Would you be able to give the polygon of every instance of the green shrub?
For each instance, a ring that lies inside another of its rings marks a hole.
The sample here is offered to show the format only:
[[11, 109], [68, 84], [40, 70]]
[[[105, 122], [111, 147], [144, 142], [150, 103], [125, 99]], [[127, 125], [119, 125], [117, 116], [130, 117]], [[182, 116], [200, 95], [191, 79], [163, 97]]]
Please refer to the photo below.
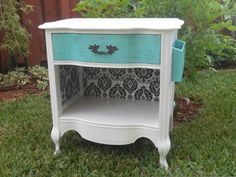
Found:
[[75, 6], [74, 10], [80, 13], [85, 17], [96, 17], [94, 18], [102, 17], [138, 17], [142, 18], [147, 17], [177, 17], [184, 20], [185, 24], [179, 34], [179, 38], [186, 41], [187, 45], [186, 54], [186, 68], [185, 70], [187, 75], [192, 76], [197, 68], [207, 67], [211, 67], [215, 60], [222, 58], [226, 58], [233, 61], [236, 61], [235, 55], [236, 53], [236, 42], [231, 38], [221, 34], [222, 29], [226, 29], [231, 31], [236, 30], [236, 26], [232, 26], [231, 16], [236, 15], [236, 5], [234, 4], [234, 0], [226, 0], [222, 3], [220, 3], [216, 0], [163, 0], [82, 0]]
[[7, 51], [10, 57], [9, 65], [11, 65], [12, 69], [16, 64], [17, 63], [15, 60], [20, 57], [22, 57], [27, 58], [27, 57], [29, 53], [29, 46], [30, 38], [31, 36], [21, 24], [21, 18], [19, 14], [21, 12], [27, 13], [31, 11], [32, 11], [32, 6], [27, 5], [22, 2], [23, 1], [11, 0], [0, 0], [0, 29], [3, 33], [3, 38], [0, 42], [0, 50], [4, 49], [5, 50]]
[[40, 90], [46, 90], [44, 89], [48, 88], [48, 72], [46, 68], [44, 67], [42, 67], [38, 65], [35, 66], [31, 67], [33, 68], [29, 68], [29, 73], [30, 73], [36, 77], [37, 79], [37, 88]]
[[20, 68], [16, 67], [14, 71], [11, 71], [6, 74], [1, 74], [0, 72], [0, 88], [4, 89], [8, 89], [9, 87], [13, 87], [17, 88], [22, 87], [27, 84], [32, 82], [32, 79], [35, 78], [37, 83], [37, 89], [39, 90], [43, 90], [47, 89], [49, 84], [48, 77], [48, 73], [46, 68], [37, 65], [30, 68], [26, 68], [24, 67]]
[[80, 12], [82, 16], [90, 18], [106, 18], [125, 17], [130, 17], [129, 12], [132, 12], [132, 8], [133, 7], [129, 6], [129, 0], [84, 0], [86, 1], [81, 1], [76, 5], [75, 10], [75, 11]]
[[16, 68], [15, 71], [12, 71], [6, 74], [1, 74], [0, 72], [0, 87], [2, 88], [6, 88], [14, 86], [15, 87], [21, 87], [27, 84], [28, 83], [30, 83], [30, 76], [26, 74], [26, 69], [24, 68]]

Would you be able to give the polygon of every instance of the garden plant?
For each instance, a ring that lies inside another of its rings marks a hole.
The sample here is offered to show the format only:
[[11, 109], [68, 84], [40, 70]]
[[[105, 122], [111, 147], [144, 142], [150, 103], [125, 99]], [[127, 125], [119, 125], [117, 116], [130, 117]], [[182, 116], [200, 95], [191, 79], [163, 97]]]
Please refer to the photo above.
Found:
[[21, 1], [15, 0], [0, 0], [0, 31], [3, 32], [3, 37], [2, 41], [0, 38], [0, 50], [4, 50], [8, 52], [9, 58], [8, 62], [10, 69], [14, 69], [17, 65], [17, 62], [20, 56], [24, 58], [26, 63], [27, 63], [27, 59], [29, 52], [29, 44], [31, 36], [21, 24], [21, 20], [20, 13], [28, 13], [32, 11], [33, 7], [29, 5], [25, 4]]
[[221, 60], [226, 60], [231, 64], [236, 64], [236, 41], [230, 36], [222, 34], [222, 30], [228, 31], [232, 31], [236, 30], [236, 26], [232, 26], [232, 18], [236, 13], [236, 3], [232, 0], [216, 1], [218, 0], [206, 0], [202, 1], [196, 0], [152, 0], [81, 0], [74, 9], [74, 11], [81, 13], [83, 17], [94, 18], [116, 18], [127, 17], [131, 18], [138, 17], [136, 18], [155, 17], [177, 17], [184, 20], [185, 24], [181, 30], [179, 36], [180, 39], [186, 41], [186, 61], [185, 74], [188, 76], [193, 76], [197, 69], [214, 67], [214, 62]]

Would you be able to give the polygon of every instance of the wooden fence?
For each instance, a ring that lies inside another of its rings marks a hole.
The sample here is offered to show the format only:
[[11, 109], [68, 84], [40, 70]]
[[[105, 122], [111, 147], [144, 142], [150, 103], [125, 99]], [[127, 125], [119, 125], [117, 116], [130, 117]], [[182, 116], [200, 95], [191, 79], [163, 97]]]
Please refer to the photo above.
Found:
[[[79, 17], [79, 14], [76, 13], [71, 10], [79, 0], [23, 0], [25, 3], [33, 6], [34, 11], [27, 15], [26, 14], [22, 14], [22, 24], [32, 36], [31, 42], [30, 45], [30, 54], [28, 58], [28, 65], [31, 66], [38, 64], [42, 64], [46, 63], [46, 51], [45, 42], [44, 31], [38, 29], [38, 25], [43, 24], [41, 23], [47, 22], [73, 17]], [[0, 71], [6, 69], [8, 65], [8, 57], [5, 51], [0, 51]], [[24, 63], [23, 59], [19, 59], [19, 63]], [[2, 36], [0, 32], [0, 41]]]

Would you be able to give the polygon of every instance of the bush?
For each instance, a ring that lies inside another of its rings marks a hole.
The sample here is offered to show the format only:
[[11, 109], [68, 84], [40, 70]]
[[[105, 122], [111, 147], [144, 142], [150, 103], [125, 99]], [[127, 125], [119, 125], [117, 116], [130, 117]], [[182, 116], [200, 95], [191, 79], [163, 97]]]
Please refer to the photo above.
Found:
[[30, 78], [26, 73], [26, 69], [24, 68], [16, 68], [15, 71], [12, 71], [6, 74], [5, 75], [0, 73], [0, 88], [17, 87], [21, 87], [27, 84], [28, 83], [30, 83]]
[[30, 73], [37, 78], [37, 88], [40, 90], [46, 90], [44, 89], [48, 88], [49, 81], [48, 76], [48, 72], [46, 68], [44, 67], [38, 66], [40, 65], [36, 65], [31, 68], [29, 68], [29, 73]]
[[74, 10], [80, 13], [83, 17], [92, 18], [107, 18], [126, 17], [132, 17], [133, 14], [132, 13], [133, 9], [132, 8], [129, 4], [129, 0], [81, 0], [76, 6]]
[[178, 37], [187, 42], [186, 59], [186, 68], [185, 70], [188, 76], [192, 76], [197, 68], [208, 67], [212, 67], [214, 60], [218, 60], [220, 58], [226, 58], [236, 62], [235, 53], [236, 55], [236, 46], [235, 41], [231, 38], [220, 33], [224, 28], [231, 31], [236, 30], [236, 26], [232, 26], [231, 16], [236, 15], [236, 5], [234, 4], [234, 0], [226, 0], [220, 3], [216, 0], [177, 0], [179, 1], [173, 0], [82, 0], [75, 6], [74, 10], [80, 13], [85, 17], [93, 17], [98, 18], [109, 17], [141, 17], [139, 18], [148, 17], [177, 17], [184, 20], [185, 24], [181, 30]]
[[10, 59], [9, 64], [11, 68], [14, 68], [17, 63], [16, 60], [18, 57], [22, 57], [27, 58], [27, 57], [29, 53], [29, 46], [30, 38], [31, 36], [21, 24], [21, 18], [18, 12], [22, 12], [27, 13], [32, 11], [32, 6], [27, 5], [20, 1], [14, 0], [0, 0], [0, 31], [3, 32], [3, 38], [0, 42], [0, 50], [4, 49], [9, 53]]
[[14, 71], [11, 71], [6, 74], [1, 74], [0, 72], [0, 89], [4, 89], [4, 90], [8, 89], [12, 87], [17, 88], [21, 88], [27, 84], [28, 84], [32, 83], [33, 79], [36, 79], [37, 85], [37, 89], [40, 90], [45, 90], [47, 89], [49, 84], [48, 77], [48, 73], [47, 68], [36, 65], [37, 66], [35, 66], [28, 68], [23, 67], [21, 68], [16, 67]]

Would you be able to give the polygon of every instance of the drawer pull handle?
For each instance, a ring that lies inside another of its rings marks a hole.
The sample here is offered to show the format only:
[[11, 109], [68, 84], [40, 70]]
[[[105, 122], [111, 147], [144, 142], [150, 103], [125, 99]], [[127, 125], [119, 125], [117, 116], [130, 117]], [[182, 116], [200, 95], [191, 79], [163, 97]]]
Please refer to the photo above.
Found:
[[90, 49], [93, 53], [103, 55], [110, 55], [114, 53], [118, 50], [117, 46], [107, 45], [106, 44], [107, 51], [106, 52], [104, 51], [99, 51], [100, 46], [95, 44], [93, 45], [89, 45], [88, 49]]

